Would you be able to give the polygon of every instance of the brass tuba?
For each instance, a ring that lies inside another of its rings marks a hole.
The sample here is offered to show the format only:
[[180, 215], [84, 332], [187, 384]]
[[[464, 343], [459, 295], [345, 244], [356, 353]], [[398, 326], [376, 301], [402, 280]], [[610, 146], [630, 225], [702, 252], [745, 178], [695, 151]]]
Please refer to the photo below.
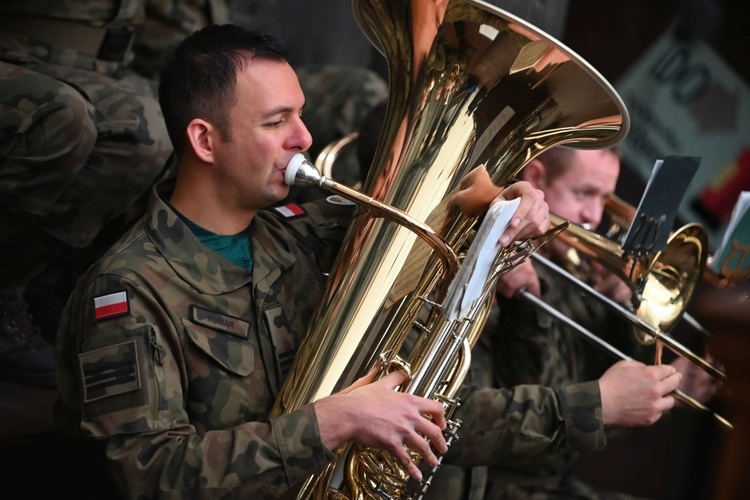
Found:
[[[426, 321], [417, 322], [424, 306], [439, 305], [455, 272], [452, 255], [460, 257], [473, 232], [476, 218], [459, 213], [449, 202], [468, 173], [483, 164], [496, 185], [506, 185], [533, 158], [546, 149], [563, 143], [572, 147], [598, 149], [618, 143], [627, 133], [629, 120], [626, 108], [613, 88], [588, 64], [562, 44], [526, 22], [484, 2], [472, 0], [354, 0], [354, 14], [364, 33], [389, 62], [390, 92], [385, 120], [375, 156], [363, 187], [364, 197], [354, 196], [362, 206], [351, 223], [318, 308], [270, 416], [286, 413], [343, 389], [381, 363], [407, 372], [411, 379], [400, 390], [444, 402], [448, 420], [470, 359], [470, 345], [483, 323], [491, 303], [489, 299], [460, 328], [462, 338], [441, 318], [440, 307], [433, 307]], [[309, 478], [299, 497], [332, 498], [417, 498], [425, 485], [413, 487], [397, 462], [386, 453], [349, 443], [336, 451], [337, 457], [322, 474]], [[420, 234], [397, 221], [384, 206], [418, 223]], [[406, 338], [420, 331], [415, 347], [406, 353]], [[452, 359], [445, 358], [447, 342], [461, 347], [450, 350]], [[449, 251], [437, 252], [441, 244], [424, 235], [433, 234]], [[416, 373], [427, 373], [416, 385]]]

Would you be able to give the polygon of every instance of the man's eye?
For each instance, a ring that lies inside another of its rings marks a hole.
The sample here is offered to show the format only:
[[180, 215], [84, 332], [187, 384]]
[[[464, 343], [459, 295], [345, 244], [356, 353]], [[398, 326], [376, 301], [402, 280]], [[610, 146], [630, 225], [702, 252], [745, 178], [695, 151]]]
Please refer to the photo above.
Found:
[[586, 191], [579, 190], [575, 190], [577, 191], [574, 191], [574, 196], [578, 199], [584, 199], [588, 196], [587, 195]]
[[278, 120], [276, 121], [270, 122], [266, 124], [266, 126], [272, 128], [276, 128], [280, 126], [284, 121], [285, 120]]

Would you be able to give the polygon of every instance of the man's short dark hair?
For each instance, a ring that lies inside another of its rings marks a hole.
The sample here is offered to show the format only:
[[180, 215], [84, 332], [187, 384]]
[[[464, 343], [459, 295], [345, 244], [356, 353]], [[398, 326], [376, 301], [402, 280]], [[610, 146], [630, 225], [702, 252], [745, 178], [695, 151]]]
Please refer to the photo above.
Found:
[[[562, 146], [558, 146], [549, 149], [540, 154], [537, 159], [543, 163], [545, 168], [545, 175], [547, 182], [551, 182], [555, 179], [563, 174], [568, 170], [574, 166], [574, 157], [577, 150]], [[615, 145], [604, 149], [610, 151], [619, 158], [620, 154], [619, 149]]]
[[213, 124], [219, 131], [224, 140], [230, 140], [229, 110], [236, 101], [235, 88], [237, 75], [247, 63], [256, 58], [287, 61], [287, 46], [277, 37], [230, 24], [209, 26], [193, 33], [171, 50], [161, 74], [159, 88], [159, 99], [169, 135], [175, 151], [179, 156], [186, 145], [185, 130], [192, 119], [201, 118]]

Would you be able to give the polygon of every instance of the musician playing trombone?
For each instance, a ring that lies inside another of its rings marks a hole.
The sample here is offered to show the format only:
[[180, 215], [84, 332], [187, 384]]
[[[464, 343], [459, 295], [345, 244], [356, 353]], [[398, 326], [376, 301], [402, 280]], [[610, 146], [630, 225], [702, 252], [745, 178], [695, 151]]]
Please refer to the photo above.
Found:
[[[278, 203], [289, 194], [283, 175], [291, 157], [310, 148], [312, 139], [301, 118], [305, 98], [281, 43], [274, 37], [230, 25], [214, 25], [198, 31], [179, 44], [166, 62], [160, 81], [160, 102], [178, 161], [176, 180], [155, 186], [146, 215], [81, 278], [64, 311], [58, 336], [57, 369], [60, 397], [56, 415], [61, 432], [97, 447], [121, 495], [127, 498], [276, 498], [329, 463], [337, 446], [348, 441], [389, 450], [415, 479], [423, 477], [403, 447], [417, 451], [429, 465], [437, 465], [436, 453], [446, 450], [444, 408], [441, 402], [391, 390], [405, 381], [406, 375], [397, 370], [373, 382], [368, 377], [339, 392], [272, 419], [268, 416], [322, 293], [325, 279], [352, 213], [352, 205], [321, 199], [303, 205]], [[546, 230], [549, 213], [540, 192], [521, 182], [503, 191], [500, 197], [522, 198], [513, 223], [502, 238], [523, 239]]]
[[[457, 416], [465, 422], [459, 439], [443, 462], [477, 465], [473, 470], [443, 465], [436, 478], [435, 490], [452, 498], [611, 498], [572, 476], [572, 467], [580, 451], [601, 449], [606, 445], [608, 429], [651, 426], [676, 404], [670, 393], [679, 387], [705, 401], [716, 391], [710, 376], [679, 357], [672, 365], [655, 366], [629, 360], [615, 362], [615, 358], [593, 347], [586, 338], [558, 323], [555, 318], [517, 297], [520, 289], [542, 298], [549, 304], [594, 332], [602, 332], [604, 321], [611, 340], [634, 357], [635, 338], [630, 329], [600, 304], [583, 298], [581, 292], [550, 271], [528, 259], [501, 277], [497, 286], [498, 316], [488, 324], [472, 354], [472, 387], [467, 386], [464, 404]], [[557, 147], [543, 153], [522, 169], [521, 177], [543, 192], [551, 213], [577, 224], [596, 228], [601, 222], [607, 197], [614, 192], [621, 168], [617, 149], [579, 150]], [[623, 305], [631, 299], [631, 289], [619, 278], [592, 261], [584, 276], [597, 290]], [[566, 244], [556, 238], [538, 251], [561, 265], [569, 263]], [[504, 409], [504, 419], [489, 423], [486, 417]]]

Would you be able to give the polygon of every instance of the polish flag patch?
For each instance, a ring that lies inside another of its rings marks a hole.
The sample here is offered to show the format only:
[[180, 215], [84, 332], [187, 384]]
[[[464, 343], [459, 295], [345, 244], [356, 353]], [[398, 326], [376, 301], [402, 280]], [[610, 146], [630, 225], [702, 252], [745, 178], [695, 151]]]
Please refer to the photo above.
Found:
[[298, 204], [294, 203], [289, 203], [282, 206], [275, 207], [276, 211], [286, 218], [297, 217], [305, 214], [304, 210]]
[[126, 291], [121, 291], [97, 297], [94, 298], [94, 319], [98, 320], [121, 316], [129, 313], [129, 302]]

